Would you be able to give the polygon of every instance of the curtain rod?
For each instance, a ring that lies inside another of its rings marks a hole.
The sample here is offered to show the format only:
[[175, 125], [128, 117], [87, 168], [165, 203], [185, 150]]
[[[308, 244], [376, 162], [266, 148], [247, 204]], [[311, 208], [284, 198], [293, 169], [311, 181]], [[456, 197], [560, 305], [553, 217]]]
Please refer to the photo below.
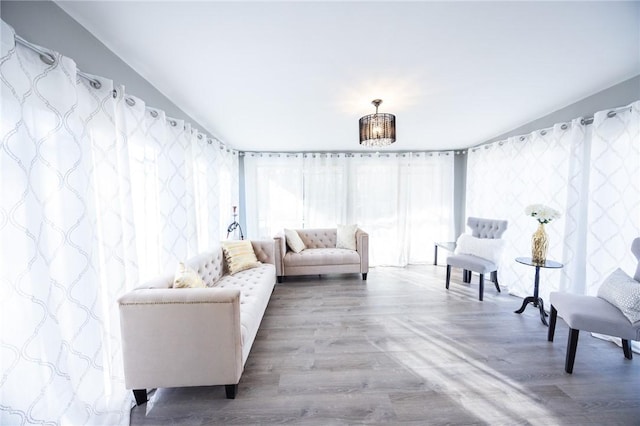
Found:
[[[17, 34], [14, 33], [15, 42], [29, 49], [38, 54], [41, 60], [48, 65], [52, 65], [56, 63], [56, 58], [51, 52], [40, 47], [26, 40]], [[76, 72], [78, 76], [87, 80], [93, 89], [100, 89], [102, 85], [100, 81], [76, 68]], [[219, 143], [221, 149], [226, 148], [228, 153], [230, 150], [225, 144], [216, 137], [208, 137], [207, 141], [210, 145], [213, 139]], [[135, 100], [131, 98], [126, 98], [127, 104], [131, 106], [135, 105]], [[154, 110], [152, 110], [152, 116], [156, 117], [158, 113]], [[171, 125], [175, 126], [175, 120], [170, 120]], [[114, 88], [113, 94], [116, 98], [117, 93]], [[237, 153], [240, 151], [231, 149], [232, 152]], [[203, 133], [198, 134], [202, 135]]]
[[[491, 145], [495, 143], [503, 144], [507, 140], [511, 137], [517, 137], [517, 135], [513, 135], [506, 138], [489, 142], [484, 143], [467, 148], [467, 150], [476, 152], [475, 151], [481, 148], [487, 148]], [[527, 135], [532, 133], [539, 132], [544, 136], [547, 132], [549, 130], [553, 129], [555, 125], [548, 127], [534, 130], [530, 132], [525, 135], [520, 135], [519, 138], [520, 141], [524, 141]], [[611, 109], [607, 113], [607, 117], [610, 118], [615, 117], [617, 113], [626, 109], [630, 109], [631, 105], [627, 105]], [[585, 125], [589, 125], [593, 124], [594, 120], [594, 116], [591, 116], [580, 119], [580, 124]], [[566, 130], [570, 126], [566, 123], [562, 123], [561, 128], [562, 130]]]
[[[53, 65], [56, 61], [55, 57], [52, 53], [45, 50], [31, 43], [19, 36], [20, 35], [15, 34], [15, 40], [16, 42], [40, 55], [40, 59], [47, 65]], [[98, 89], [102, 86], [100, 81], [77, 69], [76, 70], [77, 75], [83, 78], [89, 82], [91, 86]]]

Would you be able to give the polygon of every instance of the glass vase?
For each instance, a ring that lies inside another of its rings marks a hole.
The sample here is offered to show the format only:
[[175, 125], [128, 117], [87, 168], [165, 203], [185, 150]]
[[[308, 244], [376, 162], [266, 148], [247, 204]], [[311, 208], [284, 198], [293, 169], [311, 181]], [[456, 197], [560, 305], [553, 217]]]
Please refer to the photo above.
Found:
[[543, 264], [545, 263], [547, 254], [548, 246], [548, 238], [547, 234], [545, 230], [544, 224], [540, 223], [537, 230], [535, 232], [532, 237], [532, 260], [534, 263]]

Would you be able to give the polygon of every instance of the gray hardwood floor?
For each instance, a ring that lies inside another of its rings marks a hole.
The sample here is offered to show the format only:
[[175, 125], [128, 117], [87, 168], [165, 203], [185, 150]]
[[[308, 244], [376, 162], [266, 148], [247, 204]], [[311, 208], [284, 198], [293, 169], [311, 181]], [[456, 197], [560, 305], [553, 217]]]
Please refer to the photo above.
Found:
[[374, 268], [365, 282], [357, 275], [290, 278], [276, 286], [240, 382], [236, 400], [226, 400], [223, 386], [159, 389], [150, 394], [150, 402], [131, 410], [131, 425], [290, 424], [326, 425], [330, 424], [503, 425], [640, 425], [640, 360], [626, 360], [619, 346], [581, 333], [573, 375], [563, 372], [568, 327], [559, 319], [554, 343], [547, 342], [547, 328], [540, 321], [538, 311], [529, 306], [521, 316], [512, 312], [521, 305], [521, 299], [496, 290], [487, 282], [483, 303], [477, 300], [477, 276], [470, 285], [462, 283], [460, 271], [454, 271], [449, 291], [444, 288], [444, 266], [423, 265], [404, 268]]

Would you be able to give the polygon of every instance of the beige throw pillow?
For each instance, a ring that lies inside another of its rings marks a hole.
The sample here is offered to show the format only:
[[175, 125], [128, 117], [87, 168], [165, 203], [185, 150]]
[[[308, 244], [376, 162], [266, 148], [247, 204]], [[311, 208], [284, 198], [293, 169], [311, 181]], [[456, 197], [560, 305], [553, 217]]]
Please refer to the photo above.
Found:
[[304, 243], [300, 237], [297, 231], [292, 229], [285, 229], [284, 231], [286, 239], [287, 244], [293, 252], [298, 253], [307, 248]]
[[173, 288], [205, 288], [206, 286], [203, 280], [200, 276], [196, 271], [180, 262], [178, 265], [174, 279]]
[[356, 238], [355, 234], [357, 230], [357, 223], [352, 225], [337, 225], [337, 235], [336, 248], [341, 248], [345, 249], [356, 250]]
[[225, 241], [221, 243], [228, 270], [231, 275], [252, 268], [256, 267], [262, 264], [258, 261], [250, 241], [246, 240], [241, 240], [239, 241]]

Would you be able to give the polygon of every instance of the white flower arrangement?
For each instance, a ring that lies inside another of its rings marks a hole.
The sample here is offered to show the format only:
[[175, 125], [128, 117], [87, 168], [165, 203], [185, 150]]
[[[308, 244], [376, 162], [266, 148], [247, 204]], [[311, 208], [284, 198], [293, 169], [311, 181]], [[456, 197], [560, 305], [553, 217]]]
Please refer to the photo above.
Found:
[[550, 207], [540, 204], [535, 204], [525, 207], [525, 215], [533, 217], [541, 224], [546, 224], [560, 217], [560, 212]]

